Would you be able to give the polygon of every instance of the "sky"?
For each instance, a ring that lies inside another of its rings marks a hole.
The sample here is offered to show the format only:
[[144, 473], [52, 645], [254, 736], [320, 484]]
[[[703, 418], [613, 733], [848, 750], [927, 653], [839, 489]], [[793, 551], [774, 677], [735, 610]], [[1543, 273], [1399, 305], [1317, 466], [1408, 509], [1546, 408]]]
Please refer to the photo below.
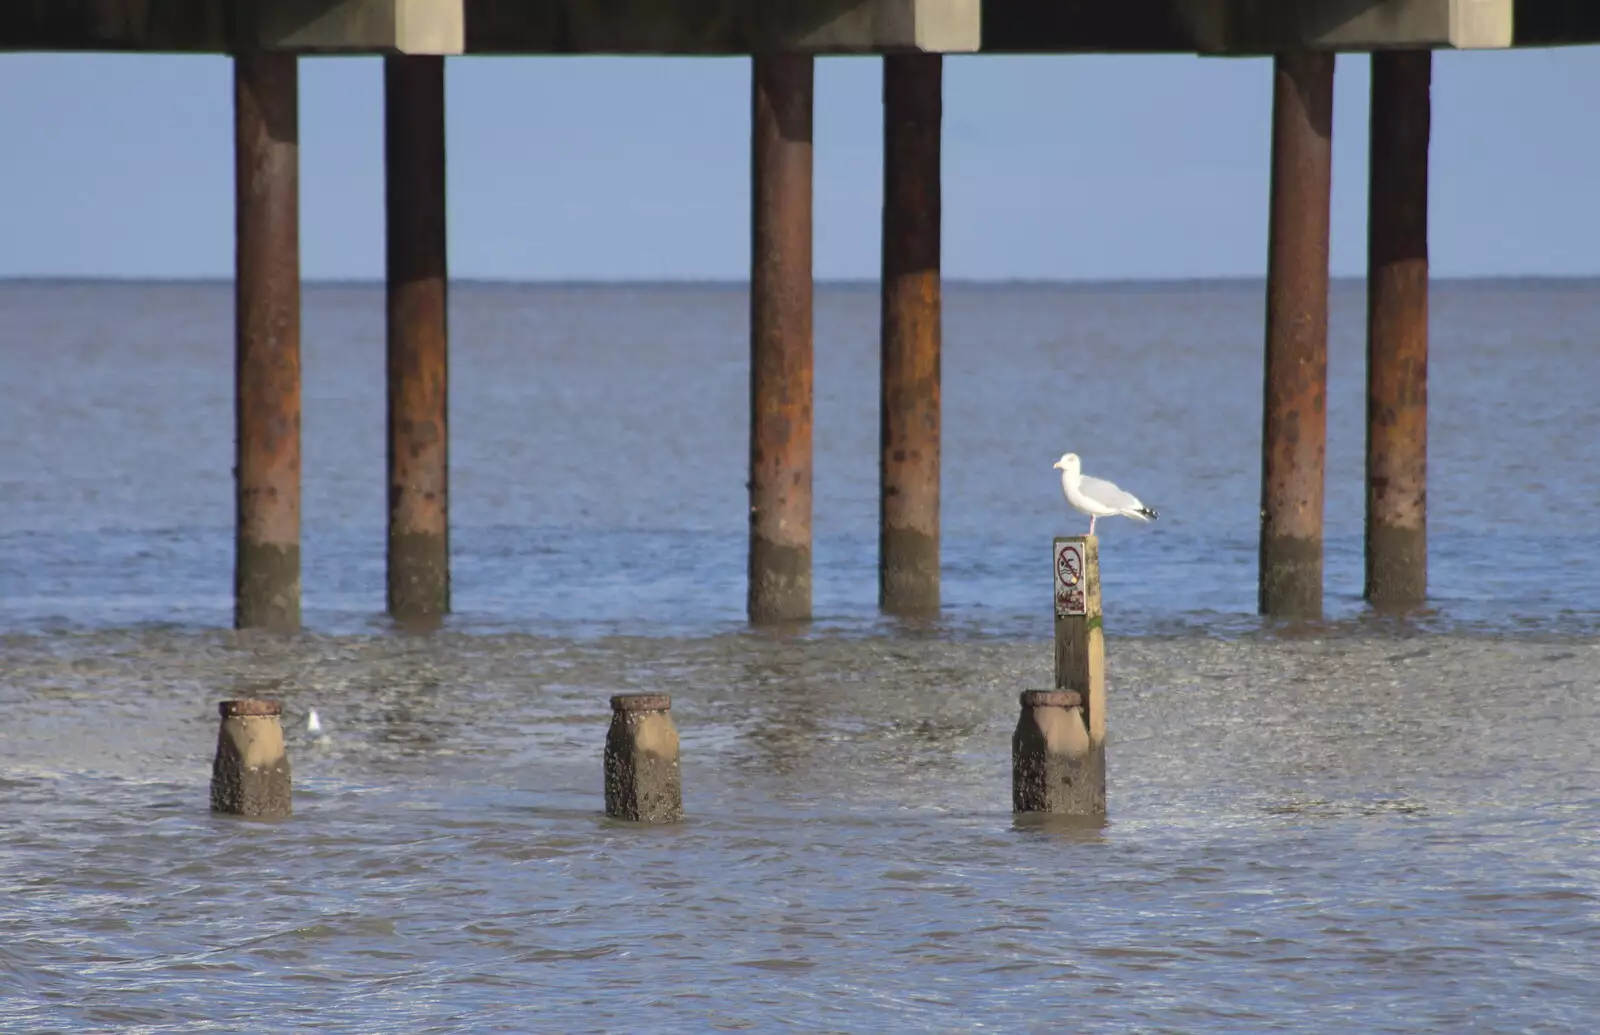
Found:
[[[1099, 279], [1258, 276], [1265, 272], [1270, 111], [1270, 61], [1178, 56], [960, 56], [945, 59], [944, 274], [951, 279]], [[742, 58], [476, 57], [447, 62], [449, 264], [453, 277], [515, 280], [746, 279], [749, 242], [749, 60]], [[230, 277], [232, 261], [231, 65], [217, 56], [2, 54], [0, 74], [0, 276]], [[1600, 50], [1440, 52], [1435, 56], [1431, 210], [1432, 269], [1436, 276], [1600, 274]], [[381, 60], [321, 57], [301, 59], [302, 273], [309, 279], [380, 279], [383, 267]], [[881, 61], [865, 57], [819, 58], [815, 82], [814, 271], [819, 279], [876, 278], [881, 194]], [[1341, 55], [1336, 75], [1331, 270], [1340, 277], [1364, 270], [1368, 59]]]

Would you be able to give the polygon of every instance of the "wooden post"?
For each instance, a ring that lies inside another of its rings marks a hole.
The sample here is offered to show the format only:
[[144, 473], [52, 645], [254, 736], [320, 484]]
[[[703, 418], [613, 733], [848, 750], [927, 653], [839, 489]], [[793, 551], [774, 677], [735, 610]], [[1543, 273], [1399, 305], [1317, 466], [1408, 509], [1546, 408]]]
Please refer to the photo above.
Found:
[[942, 58], [941, 54], [888, 54], [883, 58], [884, 170], [882, 221], [879, 602], [883, 611], [902, 614], [935, 613], [940, 607], [941, 291], [940, 287]]
[[448, 512], [448, 405], [444, 57], [427, 55], [391, 55], [384, 57], [386, 198], [388, 466], [387, 602], [390, 613], [400, 619], [435, 618], [450, 611], [450, 582]]
[[810, 619], [812, 599], [813, 342], [812, 333], [812, 189], [813, 59], [810, 55], [770, 54], [752, 58], [752, 194], [751, 353], [750, 526], [747, 609], [751, 622], [777, 622]]
[[1335, 58], [1331, 52], [1295, 52], [1275, 57], [1264, 392], [1262, 503], [1259, 567], [1259, 609], [1262, 614], [1301, 619], [1317, 619], [1322, 615], [1323, 533], [1325, 471], [1328, 280], [1332, 113]]
[[1053, 542], [1053, 591], [1055, 623], [1055, 692], [1026, 691], [1021, 699], [1022, 713], [1013, 741], [1015, 811], [1043, 811], [1100, 815], [1106, 812], [1105, 756], [1106, 712], [1105, 668], [1097, 536], [1056, 537]]
[[235, 626], [289, 630], [300, 626], [301, 379], [300, 374], [300, 288], [298, 218], [297, 58], [293, 53], [244, 53], [234, 57], [236, 232], [236, 274], [235, 278], [236, 508]]
[[1431, 51], [1376, 52], [1372, 56], [1368, 248], [1368, 372], [1364, 597], [1376, 607], [1399, 609], [1419, 606], [1425, 601], [1427, 580], [1426, 494], [1427, 478], [1427, 392], [1429, 284], [1428, 229]]

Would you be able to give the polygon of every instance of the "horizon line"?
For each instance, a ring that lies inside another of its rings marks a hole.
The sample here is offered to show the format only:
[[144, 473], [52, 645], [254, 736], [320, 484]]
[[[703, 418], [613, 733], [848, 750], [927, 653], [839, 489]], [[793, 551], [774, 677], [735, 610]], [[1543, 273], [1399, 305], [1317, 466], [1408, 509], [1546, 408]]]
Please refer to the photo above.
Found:
[[[1195, 276], [1114, 277], [941, 277], [941, 285], [980, 287], [1082, 287], [1259, 284], [1266, 280], [1266, 273]], [[748, 289], [750, 278], [598, 277], [554, 278], [478, 277], [449, 277], [449, 283], [462, 286], [583, 288], [684, 287]], [[233, 276], [110, 275], [72, 274], [0, 274], [0, 284], [193, 285], [226, 285], [234, 282]], [[1430, 276], [1430, 284], [1503, 282], [1580, 282], [1600, 279], [1600, 273], [1473, 274]], [[302, 286], [333, 287], [382, 287], [387, 283], [384, 277], [301, 277]], [[876, 277], [813, 277], [814, 286], [858, 288], [877, 286], [881, 280]], [[1365, 283], [1367, 276], [1361, 275], [1329, 275], [1330, 283]]]

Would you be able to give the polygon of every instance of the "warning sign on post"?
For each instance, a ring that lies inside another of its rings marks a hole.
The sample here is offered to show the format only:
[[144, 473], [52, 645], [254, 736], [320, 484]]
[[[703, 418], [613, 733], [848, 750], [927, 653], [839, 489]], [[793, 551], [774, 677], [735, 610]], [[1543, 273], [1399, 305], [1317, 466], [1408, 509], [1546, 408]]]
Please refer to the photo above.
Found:
[[1085, 615], [1087, 610], [1085, 572], [1084, 544], [1082, 540], [1059, 539], [1054, 542], [1054, 582], [1055, 612], [1057, 617]]

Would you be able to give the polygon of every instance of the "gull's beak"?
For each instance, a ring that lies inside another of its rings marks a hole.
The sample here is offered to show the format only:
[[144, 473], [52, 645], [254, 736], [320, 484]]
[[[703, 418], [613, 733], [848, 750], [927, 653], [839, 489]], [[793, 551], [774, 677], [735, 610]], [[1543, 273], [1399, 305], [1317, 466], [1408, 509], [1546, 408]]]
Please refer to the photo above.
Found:
[[1059, 460], [1052, 465], [1053, 469], [1062, 469], [1062, 465]]

